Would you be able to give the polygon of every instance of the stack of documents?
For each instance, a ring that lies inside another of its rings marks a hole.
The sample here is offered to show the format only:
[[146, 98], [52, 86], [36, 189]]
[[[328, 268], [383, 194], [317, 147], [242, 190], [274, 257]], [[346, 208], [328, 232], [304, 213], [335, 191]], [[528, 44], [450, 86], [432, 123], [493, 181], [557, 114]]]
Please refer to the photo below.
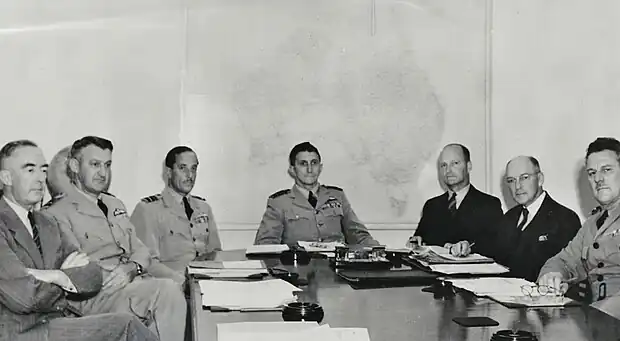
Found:
[[331, 328], [327, 323], [320, 326], [313, 322], [241, 322], [237, 323], [217, 324], [217, 341], [314, 341], [318, 340], [325, 341], [370, 341], [367, 328]]
[[[512, 306], [544, 307], [551, 306], [562, 306], [578, 303], [569, 298], [548, 293], [545, 295], [536, 290], [536, 283], [530, 282], [524, 279], [516, 278], [509, 278], [489, 277], [487, 278], [465, 279], [449, 279], [453, 286], [467, 290], [478, 296], [486, 296], [498, 302]], [[526, 290], [521, 289], [528, 286]]]
[[289, 246], [284, 244], [267, 244], [263, 245], [253, 245], [249, 246], [246, 250], [246, 255], [253, 255], [274, 254], [279, 254], [285, 251], [289, 250]]
[[262, 262], [258, 260], [248, 260], [246, 261], [194, 261], [190, 262], [188, 269], [188, 274], [199, 277], [216, 278], [250, 278], [256, 276], [265, 276], [269, 274]]
[[509, 272], [508, 268], [496, 263], [490, 258], [477, 254], [471, 254], [465, 257], [458, 257], [451, 255], [448, 249], [438, 246], [426, 246], [421, 251], [415, 250], [409, 257], [424, 266], [435, 272], [451, 275], [458, 274], [471, 274], [475, 275], [488, 274], [499, 274]]
[[341, 242], [318, 242], [302, 241], [298, 241], [298, 245], [304, 248], [308, 252], [335, 252], [336, 246], [346, 246]]
[[261, 310], [274, 309], [282, 306], [287, 303], [295, 301], [297, 297], [292, 293], [301, 290], [293, 285], [281, 279], [247, 282], [208, 280], [203, 280], [199, 281], [202, 297], [203, 306], [220, 309], [237, 310]]

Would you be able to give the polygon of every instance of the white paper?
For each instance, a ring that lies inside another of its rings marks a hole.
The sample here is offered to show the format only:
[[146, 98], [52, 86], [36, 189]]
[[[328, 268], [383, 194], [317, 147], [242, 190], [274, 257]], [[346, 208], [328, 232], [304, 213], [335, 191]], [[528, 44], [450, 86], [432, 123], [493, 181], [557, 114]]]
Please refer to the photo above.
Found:
[[433, 271], [445, 274], [471, 274], [475, 275], [480, 274], [499, 274], [509, 272], [508, 268], [496, 263], [473, 263], [469, 264], [424, 264], [427, 266]]
[[208, 276], [214, 278], [241, 278], [248, 277], [254, 275], [258, 275], [263, 274], [268, 275], [268, 271], [265, 269], [219, 269], [205, 268], [201, 268], [187, 267], [188, 274], [193, 275], [199, 275]]
[[217, 324], [217, 341], [288, 341], [292, 340], [299, 341], [370, 341], [368, 332], [366, 328], [332, 328], [327, 324], [319, 326], [319, 324], [306, 322], [243, 322], [239, 323]]
[[344, 246], [343, 242], [316, 242], [302, 241], [298, 241], [298, 245], [304, 248], [308, 252], [335, 252], [336, 246]]
[[[520, 278], [488, 277], [484, 278], [460, 279], [452, 279], [448, 280], [453, 286], [467, 290], [479, 296], [495, 295], [518, 296], [524, 295], [520, 287], [525, 286], [535, 286], [536, 284]], [[536, 291], [533, 295], [538, 294]]]
[[263, 245], [253, 245], [249, 246], [246, 250], [246, 255], [255, 254], [278, 254], [283, 252], [284, 251], [289, 250], [289, 246], [284, 244], [267, 244]]
[[225, 268], [228, 269], [264, 269], [265, 267], [260, 260], [244, 260], [242, 261], [192, 261], [189, 263], [189, 267], [198, 268], [221, 269]]
[[449, 249], [440, 246], [436, 246], [432, 245], [433, 246], [428, 246], [429, 250], [442, 257], [450, 260], [461, 261], [473, 261], [486, 260], [490, 260], [489, 258], [476, 253], [469, 254], [468, 256], [463, 257], [455, 256], [451, 254]]
[[213, 306], [227, 308], [233, 310], [239, 309], [264, 308], [275, 308], [287, 303], [295, 300], [294, 291], [300, 291], [302, 290], [285, 281], [280, 279], [248, 282], [205, 280], [198, 281], [201, 289], [203, 306]]

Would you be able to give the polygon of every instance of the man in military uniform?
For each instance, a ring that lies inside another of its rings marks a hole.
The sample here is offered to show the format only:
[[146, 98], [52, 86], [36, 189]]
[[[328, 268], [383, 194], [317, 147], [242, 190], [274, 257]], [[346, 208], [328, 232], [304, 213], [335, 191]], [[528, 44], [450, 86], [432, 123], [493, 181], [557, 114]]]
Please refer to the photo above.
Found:
[[204, 198], [196, 196], [190, 194], [194, 186], [199, 162], [195, 153], [191, 148], [184, 146], [178, 146], [171, 149], [165, 157], [165, 176], [167, 184], [162, 193], [144, 198], [138, 203], [131, 217], [131, 221], [136, 228], [137, 235], [150, 249], [152, 253], [160, 262], [176, 272], [183, 275], [189, 262], [211, 252], [221, 250], [221, 244], [216, 224], [211, 207]]
[[380, 244], [370, 234], [353, 210], [342, 189], [334, 186], [319, 185], [318, 179], [322, 169], [321, 157], [317, 148], [308, 142], [304, 142], [294, 146], [289, 155], [289, 166], [288, 173], [295, 181], [293, 188], [279, 191], [271, 195], [268, 200], [266, 209], [255, 238], [255, 244], [295, 244], [299, 241], [309, 241], [330, 242], [337, 241], [349, 244], [376, 245]]
[[552, 287], [559, 293], [565, 293], [570, 284], [586, 280], [594, 306], [615, 317], [620, 319], [620, 158], [620, 142], [613, 138], [606, 137], [597, 139], [588, 146], [586, 157], [586, 168], [587, 176], [595, 197], [600, 206], [586, 220], [577, 234], [562, 251], [547, 261], [540, 271], [538, 281], [539, 285], [546, 285]]
[[158, 277], [177, 276], [176, 272], [168, 275], [169, 269], [152, 258], [148, 249], [138, 238], [121, 201], [103, 190], [108, 187], [111, 176], [111, 155], [113, 147], [111, 142], [100, 137], [88, 136], [76, 141], [72, 146], [67, 164], [74, 187], [61, 199], [46, 209], [60, 224], [90, 258], [98, 261], [104, 272], [104, 282], [102, 291], [91, 299], [81, 302], [80, 307], [85, 313], [129, 312], [141, 318], [151, 329], [157, 333], [162, 341], [175, 341], [182, 340], [184, 336], [186, 309], [186, 302], [179, 283], [167, 278], [155, 278]]

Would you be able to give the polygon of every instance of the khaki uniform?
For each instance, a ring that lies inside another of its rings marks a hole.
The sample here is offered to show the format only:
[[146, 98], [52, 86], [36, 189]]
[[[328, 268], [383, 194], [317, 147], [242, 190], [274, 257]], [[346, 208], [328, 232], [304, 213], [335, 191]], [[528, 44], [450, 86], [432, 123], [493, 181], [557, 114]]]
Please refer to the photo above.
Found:
[[153, 278], [150, 274], [165, 266], [153, 261], [147, 247], [139, 240], [126, 212], [126, 208], [120, 200], [111, 195], [102, 193], [101, 198], [108, 208], [107, 218], [97, 205], [74, 188], [64, 197], [44, 210], [51, 215], [59, 222], [61, 229], [66, 232], [69, 238], [102, 267], [105, 277], [119, 265], [130, 261], [139, 263], [148, 273], [136, 278], [130, 283], [124, 286], [106, 288], [94, 297], [80, 303], [80, 309], [87, 314], [115, 312], [124, 312], [131, 313], [140, 318], [155, 332], [159, 335], [162, 341], [177, 341], [183, 339], [185, 327], [186, 302], [179, 283], [167, 278]]
[[149, 248], [154, 256], [162, 263], [178, 273], [183, 274], [189, 262], [210, 252], [221, 250], [222, 247], [212, 209], [204, 199], [196, 196], [189, 196], [188, 200], [193, 210], [191, 220], [187, 218], [181, 196], [172, 194], [172, 189], [166, 187], [162, 193], [144, 198], [137, 204], [131, 216], [131, 221], [136, 228], [137, 235]]
[[343, 190], [337, 187], [321, 185], [316, 193], [317, 199], [316, 209], [311, 206], [306, 196], [295, 187], [277, 192], [270, 196], [267, 202], [267, 207], [261, 222], [255, 238], [255, 244], [295, 244], [299, 241], [316, 241], [325, 242], [340, 241], [349, 244], [375, 245], [379, 244], [370, 234], [364, 225], [356, 215], [346, 197]]
[[616, 311], [614, 316], [620, 317], [620, 204], [609, 209], [607, 218], [601, 227], [597, 230], [596, 223], [597, 219], [602, 215], [601, 211], [596, 212], [585, 221], [575, 237], [567, 246], [556, 255], [548, 260], [541, 269], [539, 277], [549, 272], [560, 272], [565, 280], [573, 278], [577, 281], [586, 280], [589, 284], [595, 307], [606, 307]]

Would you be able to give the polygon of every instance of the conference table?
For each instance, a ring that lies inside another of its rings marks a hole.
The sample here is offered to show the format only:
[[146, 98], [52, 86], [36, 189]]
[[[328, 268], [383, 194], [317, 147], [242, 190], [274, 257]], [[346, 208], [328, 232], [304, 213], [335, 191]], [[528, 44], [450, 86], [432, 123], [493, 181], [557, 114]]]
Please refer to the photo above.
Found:
[[[424, 341], [430, 340], [487, 341], [499, 330], [522, 330], [534, 333], [540, 341], [551, 340], [571, 341], [592, 340], [620, 340], [620, 321], [588, 305], [558, 308], [508, 308], [487, 298], [477, 297], [470, 293], [458, 290], [452, 295], [441, 295], [423, 291], [423, 286], [384, 287], [367, 289], [354, 289], [334, 272], [327, 259], [313, 258], [307, 266], [283, 266], [278, 259], [270, 258], [264, 260], [270, 266], [277, 265], [299, 273], [301, 278], [308, 278], [307, 285], [301, 286], [300, 300], [320, 303], [325, 315], [322, 324], [326, 323], [333, 327], [367, 327], [371, 341], [398, 341], [403, 340]], [[196, 279], [190, 279], [190, 304], [193, 338], [197, 341], [216, 341], [216, 325], [222, 323], [252, 321], [282, 321], [281, 312], [213, 312], [203, 309], [200, 288]], [[462, 327], [451, 320], [455, 317], [468, 317], [487, 316], [499, 322], [499, 327]], [[213, 255], [209, 260], [226, 261], [246, 259], [244, 250], [221, 251]]]

